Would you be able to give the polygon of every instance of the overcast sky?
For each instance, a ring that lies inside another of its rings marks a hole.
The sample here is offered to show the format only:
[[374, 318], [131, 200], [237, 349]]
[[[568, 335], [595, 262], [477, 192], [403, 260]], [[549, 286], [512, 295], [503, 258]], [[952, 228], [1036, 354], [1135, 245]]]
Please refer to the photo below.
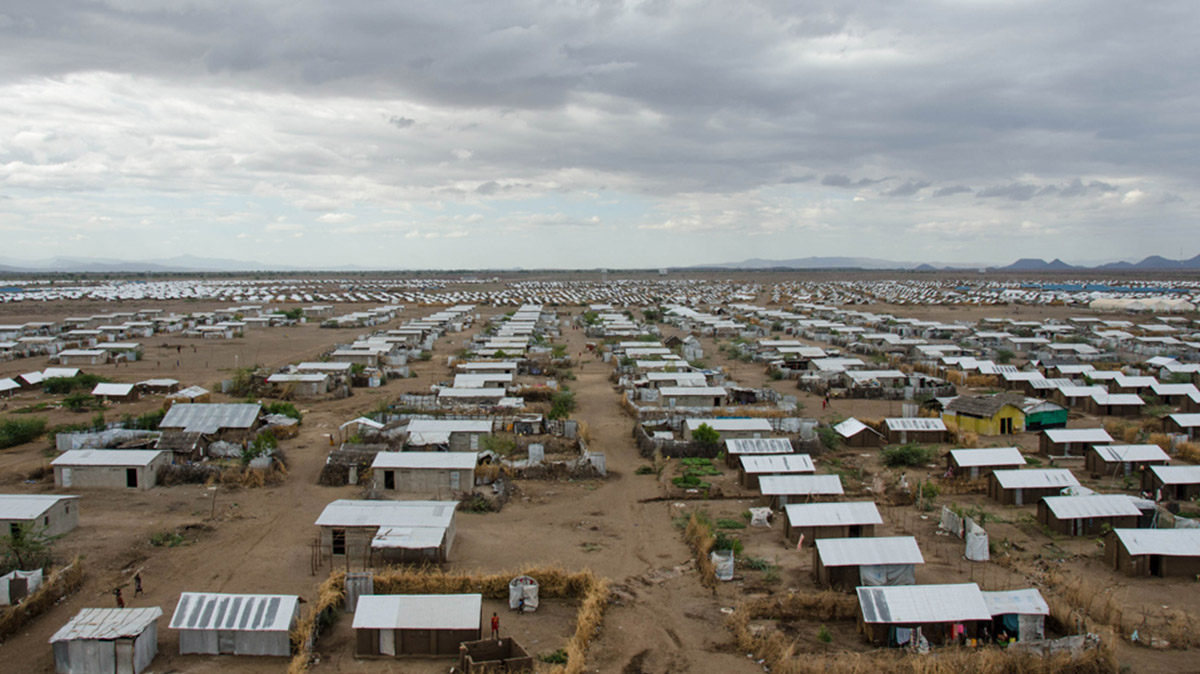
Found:
[[642, 267], [838, 255], [949, 263], [1007, 263], [1022, 256], [1088, 261], [1200, 254], [1198, 135], [1200, 131], [1200, 4], [1194, 0], [910, 1], [527, 2], [98, 0], [84, 1], [7, 0], [0, 13], [0, 257], [80, 256], [146, 260], [183, 254], [311, 266], [352, 264], [385, 268], [506, 267]]

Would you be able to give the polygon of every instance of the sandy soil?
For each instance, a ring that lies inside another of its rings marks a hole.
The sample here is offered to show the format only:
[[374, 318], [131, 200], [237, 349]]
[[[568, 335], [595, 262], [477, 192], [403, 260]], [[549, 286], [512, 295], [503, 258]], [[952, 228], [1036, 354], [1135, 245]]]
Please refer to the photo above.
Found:
[[[606, 480], [517, 482], [519, 493], [499, 514], [461, 514], [451, 568], [498, 570], [552, 562], [568, 569], [589, 568], [613, 581], [627, 599], [611, 606], [589, 656], [589, 670], [630, 674], [670, 672], [762, 672], [762, 667], [731, 646], [722, 611], [747, 594], [813, 589], [811, 552], [798, 552], [784, 540], [779, 527], [738, 530], [748, 553], [779, 564], [778, 579], [745, 568], [714, 593], [701, 587], [674, 519], [693, 507], [704, 507], [715, 517], [736, 519], [758, 499], [737, 487], [733, 470], [712, 479], [727, 498], [681, 505], [667, 487], [673, 466], [660, 477], [633, 474], [644, 461], [630, 438], [634, 421], [621, 411], [607, 365], [588, 358], [576, 371], [577, 417], [586, 423], [592, 450], [605, 452], [610, 475]], [[379, 389], [359, 389], [347, 400], [305, 403], [300, 437], [283, 443], [290, 469], [284, 484], [254, 490], [180, 486], [135, 493], [83, 490], [80, 527], [57, 543], [59, 556], [84, 555], [89, 573], [84, 588], [30, 624], [26, 630], [0, 646], [5, 671], [53, 672], [48, 637], [82, 607], [112, 605], [111, 588], [125, 585], [128, 606], [161, 606], [168, 618], [181, 591], [280, 592], [310, 598], [329, 568], [312, 569], [313, 522], [329, 500], [360, 497], [360, 487], [321, 488], [315, 483], [331, 444], [327, 436], [341, 423], [403, 392], [427, 392], [430, 384], [452, 378], [445, 359], [461, 347], [471, 333], [450, 335], [438, 341], [431, 361], [412, 365], [416, 378], [391, 382]], [[215, 386], [237, 364], [279, 365], [313, 358], [336, 343], [352, 341], [363, 330], [324, 330], [308, 325], [252, 330], [243, 339], [219, 343], [160, 336], [146, 341], [146, 360], [129, 366], [88, 368], [119, 381], [134, 382], [154, 376], [174, 377], [186, 385]], [[976, 581], [989, 590], [1028, 586], [1026, 580], [996, 564], [968, 564], [961, 557], [961, 542], [937, 534], [935, 518], [906, 507], [882, 507], [886, 523], [882, 533], [916, 535], [928, 562], [918, 572], [918, 582]], [[1133, 611], [1165, 604], [1200, 613], [1195, 583], [1134, 580], [1116, 576], [1100, 563], [1094, 540], [1056, 540], [1063, 569], [1119, 591]], [[769, 381], [759, 365], [728, 362], [712, 339], [702, 340], [709, 365], [724, 365], [741, 385], [769, 386], [800, 399], [805, 415], [829, 420], [833, 415], [875, 418], [900, 415], [900, 402], [836, 400], [825, 410], [820, 399], [796, 390], [793, 383]], [[317, 644], [322, 659], [315, 672], [443, 672], [449, 660], [356, 661], [348, 615]], [[502, 629], [535, 653], [555, 651], [573, 629], [573, 606], [549, 601], [543, 611], [526, 617], [502, 612]], [[178, 639], [162, 619], [157, 672], [282, 672], [285, 660], [178, 655]], [[992, 538], [1016, 543], [1030, 556], [1046, 554], [1047, 536], [1026, 521], [1033, 508], [1001, 508], [980, 494], [943, 497], [942, 501], [981, 506], [1000, 521], [988, 525]], [[53, 482], [25, 482], [27, 476], [48, 461], [46, 440], [0, 452], [0, 488], [7, 492], [54, 493]], [[1121, 659], [1137, 672], [1173, 672], [1191, 669], [1191, 653], [1120, 647]], [[846, 450], [817, 457], [822, 469], [863, 467], [869, 485], [873, 476], [894, 477], [872, 450]], [[29, 316], [29, 307], [0, 307], [0, 321], [47, 320], [83, 313], [140, 308], [132, 304], [74, 306], [64, 303]], [[908, 316], [973, 319], [975, 310], [876, 308]], [[835, 650], [864, 650], [852, 624], [833, 624]], [[152, 533], [180, 529], [188, 544], [158, 549], [147, 542]], [[45, 368], [45, 358], [0, 363], [0, 377]], [[153, 397], [111, 409], [108, 416], [141, 413], [161, 406], [161, 400]], [[815, 648], [816, 624], [801, 622], [779, 626]], [[583, 332], [569, 329], [563, 334], [571, 355], [585, 350]], [[48, 400], [39, 393], [21, 393], [9, 401], [10, 410]], [[52, 424], [87, 420], [90, 416], [57, 411], [44, 414]], [[147, 595], [132, 598], [132, 575], [141, 571]], [[388, 328], [436, 309], [412, 307]], [[910, 480], [941, 471], [934, 466], [909, 472]], [[1031, 449], [1037, 440], [1029, 433], [1015, 442]], [[189, 312], [214, 306], [153, 307]], [[1098, 425], [1097, 419], [1078, 419], [1072, 425]], [[480, 308], [486, 318], [500, 310]]]

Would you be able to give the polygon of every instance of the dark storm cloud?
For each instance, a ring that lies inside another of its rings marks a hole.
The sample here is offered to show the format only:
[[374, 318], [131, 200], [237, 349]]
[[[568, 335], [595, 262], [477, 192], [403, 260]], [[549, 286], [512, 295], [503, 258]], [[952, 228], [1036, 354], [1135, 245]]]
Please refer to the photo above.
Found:
[[883, 194], [890, 197], [900, 197], [911, 196], [928, 187], [932, 184], [927, 181], [919, 181], [909, 180], [889, 190], [884, 191]]
[[934, 191], [933, 195], [935, 198], [940, 197], [945, 197], [965, 193], [970, 193], [974, 191], [970, 188], [962, 185], [955, 185], [941, 188]]

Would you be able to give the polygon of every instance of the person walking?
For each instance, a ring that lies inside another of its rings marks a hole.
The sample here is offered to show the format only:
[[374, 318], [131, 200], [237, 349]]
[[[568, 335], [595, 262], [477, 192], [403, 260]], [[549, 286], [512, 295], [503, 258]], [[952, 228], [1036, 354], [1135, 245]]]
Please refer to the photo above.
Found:
[[499, 639], [499, 620], [498, 616], [496, 612], [494, 612], [491, 621], [491, 637]]
[[144, 593], [140, 571], [134, 576], [135, 588], [135, 597], [139, 596], [144, 595]]
[[113, 592], [114, 592], [115, 600], [117, 607], [122, 609], [125, 608], [125, 603], [123, 598], [122, 593], [120, 588], [116, 588]]

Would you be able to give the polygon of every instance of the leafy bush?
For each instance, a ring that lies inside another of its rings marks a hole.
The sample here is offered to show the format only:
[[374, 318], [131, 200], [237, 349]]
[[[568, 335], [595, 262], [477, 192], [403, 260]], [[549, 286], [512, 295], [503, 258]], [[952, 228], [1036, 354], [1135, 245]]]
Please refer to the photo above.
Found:
[[697, 429], [692, 432], [692, 440], [697, 443], [704, 446], [714, 446], [720, 441], [720, 433], [706, 423], [702, 423]]
[[548, 418], [553, 419], [567, 419], [576, 408], [576, 400], [573, 392], [565, 388], [552, 395], [551, 402], [551, 409], [548, 414]]
[[729, 535], [722, 531], [716, 531], [712, 550], [729, 550], [733, 552], [735, 556], [740, 556], [744, 549], [743, 542], [739, 539]]
[[85, 392], [79, 391], [66, 396], [62, 401], [62, 405], [67, 409], [74, 412], [83, 412], [92, 408], [96, 401], [93, 396]]
[[285, 311], [277, 310], [272, 313], [275, 315], [281, 315], [290, 320], [298, 321], [304, 316], [304, 312], [303, 308], [298, 307]]
[[148, 542], [155, 547], [177, 547], [185, 544], [186, 540], [182, 534], [176, 531], [162, 531], [151, 534]]
[[818, 426], [816, 430], [819, 439], [822, 445], [828, 450], [836, 450], [840, 442], [840, 437], [832, 426]]
[[107, 378], [93, 374], [79, 373], [72, 377], [55, 377], [44, 380], [42, 384], [44, 392], [56, 395], [63, 395], [68, 394], [77, 389], [93, 390], [97, 383], [108, 382]]
[[277, 414], [286, 416], [297, 420], [298, 421], [302, 420], [302, 414], [291, 402], [277, 401], [264, 406], [264, 410], [266, 414]]
[[716, 520], [717, 527], [721, 529], [745, 529], [746, 525], [743, 521], [736, 519], [721, 518]]
[[507, 456], [513, 453], [517, 448], [517, 443], [510, 437], [491, 434], [482, 437], [480, 445], [485, 450], [490, 450], [501, 456]]
[[540, 654], [538, 657], [540, 661], [549, 664], [557, 664], [566, 665], [568, 662], [568, 655], [564, 649], [560, 648], [552, 652]]
[[137, 417], [127, 414], [122, 417], [122, 426], [127, 429], [140, 430], [157, 430], [162, 419], [165, 415], [167, 411], [159, 409], [151, 411]]
[[925, 464], [933, 459], [933, 451], [929, 448], [910, 443], [901, 446], [884, 449], [881, 453], [882, 462], [888, 467], [917, 466]]
[[647, 465], [640, 465], [635, 471], [635, 475], [644, 475], [655, 474], [656, 472], [653, 466]]
[[0, 423], [0, 449], [14, 446], [26, 443], [36, 439], [45, 432], [47, 423], [45, 419], [40, 417], [15, 419], [9, 418]]
[[273, 432], [269, 430], [265, 430], [257, 435], [248, 448], [244, 450], [241, 456], [241, 461], [243, 465], [248, 465], [252, 460], [261, 456], [268, 455], [278, 448], [278, 442]]

